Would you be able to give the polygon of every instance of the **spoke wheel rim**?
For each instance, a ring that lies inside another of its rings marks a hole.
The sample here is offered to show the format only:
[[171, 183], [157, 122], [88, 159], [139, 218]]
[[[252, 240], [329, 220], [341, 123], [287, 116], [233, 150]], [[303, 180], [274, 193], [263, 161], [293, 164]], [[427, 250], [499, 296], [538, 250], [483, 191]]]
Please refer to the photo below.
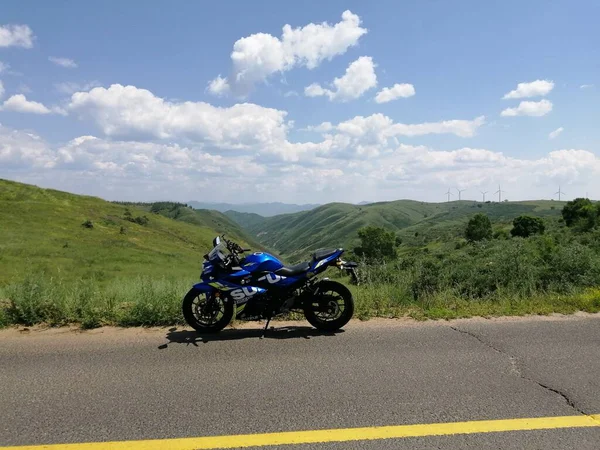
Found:
[[320, 321], [325, 322], [330, 322], [339, 319], [343, 314], [345, 310], [346, 306], [346, 302], [342, 295], [332, 290], [320, 294], [323, 297], [329, 297], [329, 298], [326, 304], [326, 310], [321, 312], [321, 305], [320, 301], [317, 305], [317, 309], [314, 310], [315, 317]]
[[214, 325], [220, 321], [225, 314], [225, 305], [223, 299], [219, 297], [209, 296], [205, 294], [200, 294], [192, 301], [192, 312], [197, 322], [203, 326], [209, 327]]

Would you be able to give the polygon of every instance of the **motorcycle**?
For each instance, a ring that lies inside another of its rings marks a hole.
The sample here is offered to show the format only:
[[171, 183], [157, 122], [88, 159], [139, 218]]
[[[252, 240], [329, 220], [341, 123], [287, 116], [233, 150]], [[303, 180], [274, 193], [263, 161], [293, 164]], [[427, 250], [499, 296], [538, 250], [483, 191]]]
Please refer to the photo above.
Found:
[[264, 252], [244, 253], [252, 252], [227, 239], [222, 235], [213, 239], [213, 249], [204, 256], [200, 283], [194, 285], [184, 298], [182, 307], [185, 320], [192, 328], [202, 333], [216, 333], [229, 324], [233, 317], [243, 321], [267, 320], [263, 335], [273, 317], [292, 312], [302, 312], [309, 323], [320, 331], [335, 331], [346, 325], [353, 315], [354, 301], [351, 292], [344, 284], [326, 278], [317, 277], [330, 267], [335, 267], [350, 274], [356, 282], [356, 263], [341, 260], [344, 249], [321, 249], [314, 252], [310, 261], [287, 267], [272, 255]]

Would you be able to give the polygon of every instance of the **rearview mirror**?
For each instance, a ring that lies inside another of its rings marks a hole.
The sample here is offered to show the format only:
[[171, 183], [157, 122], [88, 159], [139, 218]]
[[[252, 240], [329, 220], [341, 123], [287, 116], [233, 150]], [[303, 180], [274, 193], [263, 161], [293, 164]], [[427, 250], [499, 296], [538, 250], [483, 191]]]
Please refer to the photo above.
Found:
[[215, 247], [219, 245], [221, 241], [221, 240], [219, 236], [218, 236], [213, 239], [213, 247]]

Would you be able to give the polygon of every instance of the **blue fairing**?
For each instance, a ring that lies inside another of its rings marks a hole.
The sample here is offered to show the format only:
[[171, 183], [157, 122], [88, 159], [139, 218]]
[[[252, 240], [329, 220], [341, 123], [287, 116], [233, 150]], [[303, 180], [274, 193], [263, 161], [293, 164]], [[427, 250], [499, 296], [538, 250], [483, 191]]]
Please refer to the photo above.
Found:
[[245, 304], [250, 298], [256, 298], [270, 290], [276, 291], [285, 288], [294, 288], [303, 284], [310, 278], [324, 271], [336, 261], [343, 254], [343, 249], [338, 249], [332, 254], [325, 258], [309, 261], [310, 266], [307, 271], [288, 276], [278, 271], [284, 267], [283, 263], [269, 253], [257, 252], [250, 254], [241, 261], [239, 269], [234, 271], [219, 269], [208, 261], [204, 262], [201, 278], [203, 282], [194, 285], [194, 289], [206, 293], [217, 291], [221, 291], [234, 300], [237, 305]]
[[243, 259], [241, 264], [243, 269], [249, 272], [275, 272], [283, 267], [283, 263], [273, 256], [267, 253], [261, 252], [256, 252], [247, 256]]
[[321, 272], [325, 270], [333, 263], [342, 255], [343, 251], [342, 249], [338, 249], [335, 253], [328, 257], [320, 260], [314, 261], [311, 264], [311, 269], [308, 271], [316, 274]]

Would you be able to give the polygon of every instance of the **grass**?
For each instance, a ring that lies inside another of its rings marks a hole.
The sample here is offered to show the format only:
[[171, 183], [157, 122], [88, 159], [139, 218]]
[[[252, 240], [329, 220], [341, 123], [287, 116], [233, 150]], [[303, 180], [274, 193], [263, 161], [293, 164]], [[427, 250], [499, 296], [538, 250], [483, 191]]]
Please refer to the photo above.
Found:
[[[44, 273], [48, 276], [74, 282], [91, 279], [101, 284], [141, 276], [174, 278], [192, 280], [198, 279], [202, 257], [211, 247], [212, 238], [221, 232], [216, 215], [211, 215], [204, 225], [179, 221], [132, 206], [114, 204], [98, 198], [77, 195], [4, 180], [0, 180], [0, 287], [24, 278], [32, 273]], [[147, 216], [149, 221], [145, 226], [125, 219], [128, 210], [133, 218]], [[247, 244], [246, 239], [238, 234], [235, 238], [242, 244]], [[91, 229], [81, 225], [88, 220], [94, 225]], [[223, 223], [230, 220], [221, 214]]]
[[[211, 246], [212, 238], [224, 228], [243, 245], [251, 242], [236, 225], [220, 213], [190, 210], [183, 205], [165, 203], [160, 207], [146, 204], [126, 205], [8, 181], [0, 180], [0, 326], [44, 324], [52, 326], [79, 324], [85, 328], [107, 325], [141, 326], [182, 324], [181, 305], [183, 296], [198, 278], [202, 256]], [[355, 235], [354, 228], [369, 224], [392, 224], [405, 232], [406, 241], [398, 259], [392, 263], [359, 268], [366, 280], [359, 286], [351, 286], [355, 296], [357, 318], [411, 316], [416, 319], [448, 319], [457, 317], [589, 312], [600, 312], [600, 231], [578, 234], [558, 225], [555, 218], [547, 221], [552, 233], [527, 239], [495, 240], [474, 245], [457, 240], [456, 234], [470, 215], [482, 210], [500, 223], [524, 212], [553, 216], [560, 214], [555, 202], [530, 202], [487, 204], [466, 201], [441, 204], [401, 201], [361, 206], [338, 204], [325, 205], [313, 211], [268, 218], [270, 238], [278, 249], [289, 239], [289, 251], [299, 257], [311, 247], [328, 246]], [[315, 239], [307, 241], [312, 232]]]
[[263, 218], [259, 216], [241, 213], [228, 213], [230, 218], [239, 223], [262, 244], [295, 261], [300, 260], [318, 247], [342, 247], [351, 249], [358, 244], [357, 231], [362, 227], [368, 225], [382, 227], [397, 234], [404, 242], [414, 245], [436, 239], [446, 241], [456, 238], [461, 235], [469, 218], [480, 211], [487, 214], [494, 223], [508, 223], [521, 214], [531, 214], [536, 216], [558, 218], [564, 202], [551, 201], [493, 202], [485, 203], [468, 200], [439, 203], [428, 203], [409, 200], [401, 200], [390, 202], [382, 202], [366, 205], [356, 205], [340, 203], [327, 204], [309, 211]]
[[[0, 288], [0, 326], [44, 324], [50, 326], [77, 324], [84, 328], [92, 328], [105, 325], [126, 326], [163, 326], [184, 324], [181, 309], [182, 298], [190, 287], [189, 280], [146, 277], [140, 277], [103, 283], [90, 279], [74, 282], [39, 274], [27, 278], [21, 282]], [[496, 316], [561, 313], [569, 314], [579, 311], [600, 312], [600, 289], [587, 289], [564, 295], [546, 294], [524, 297], [500, 293], [486, 299], [466, 299], [448, 290], [415, 300], [401, 287], [389, 284], [350, 287], [355, 298], [355, 317], [364, 320], [374, 317], [398, 318], [411, 317], [418, 320], [463, 318], [477, 316], [489, 317]]]

